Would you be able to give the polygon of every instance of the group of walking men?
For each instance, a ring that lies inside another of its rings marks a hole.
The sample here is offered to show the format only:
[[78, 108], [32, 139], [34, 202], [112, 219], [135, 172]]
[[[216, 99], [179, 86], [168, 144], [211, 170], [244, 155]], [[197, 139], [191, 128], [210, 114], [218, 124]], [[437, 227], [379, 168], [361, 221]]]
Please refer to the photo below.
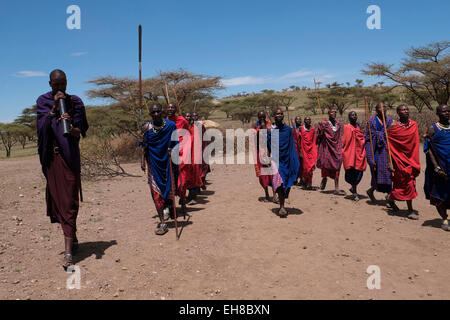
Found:
[[[376, 107], [376, 114], [369, 118], [364, 130], [358, 122], [358, 115], [354, 110], [348, 113], [349, 124], [343, 124], [336, 119], [338, 110], [331, 108], [328, 113], [328, 120], [319, 122], [314, 128], [309, 117], [305, 117], [303, 125], [300, 117], [295, 117], [295, 122], [291, 127], [283, 122], [284, 116], [281, 108], [273, 112], [274, 124], [267, 120], [265, 112], [261, 111], [257, 114], [258, 119], [254, 125], [256, 146], [256, 158], [255, 171], [261, 185], [265, 191], [264, 201], [270, 201], [268, 188], [273, 187], [273, 202], [280, 204], [278, 215], [284, 218], [288, 213], [285, 207], [285, 202], [293, 185], [300, 185], [306, 190], [316, 190], [312, 185], [313, 172], [317, 168], [321, 169], [321, 179], [320, 189], [325, 190], [328, 178], [334, 179], [334, 195], [346, 195], [339, 187], [339, 178], [342, 165], [345, 171], [345, 181], [350, 184], [351, 198], [356, 201], [361, 200], [357, 188], [368, 165], [371, 173], [371, 186], [366, 192], [372, 202], [376, 202], [375, 191], [386, 194], [387, 206], [394, 212], [400, 211], [395, 201], [407, 201], [408, 218], [416, 220], [420, 217], [417, 211], [413, 209], [412, 201], [417, 197], [416, 178], [420, 173], [419, 146], [420, 142], [418, 124], [409, 117], [409, 108], [405, 105], [398, 106], [396, 110], [399, 119], [395, 120], [386, 115], [387, 106], [380, 102]], [[438, 122], [432, 125], [425, 137], [424, 149], [427, 161], [424, 190], [427, 198], [435, 206], [442, 219], [442, 229], [449, 231], [447, 210], [450, 206], [450, 126], [449, 122], [450, 110], [447, 105], [442, 105], [437, 108]], [[272, 137], [278, 131], [279, 147], [275, 156], [270, 153]], [[267, 144], [260, 143], [267, 140]]]
[[[356, 112], [349, 112], [349, 124], [343, 125], [336, 119], [336, 109], [331, 109], [328, 114], [329, 119], [313, 127], [310, 117], [306, 117], [303, 125], [299, 116], [292, 127], [285, 124], [283, 110], [278, 109], [273, 113], [274, 124], [267, 120], [264, 112], [258, 112], [258, 120], [254, 127], [257, 139], [256, 173], [265, 192], [265, 199], [269, 200], [268, 186], [273, 188], [275, 201], [280, 203], [279, 216], [288, 215], [285, 205], [292, 186], [300, 179], [305, 189], [312, 190], [313, 171], [317, 168], [321, 169], [322, 179], [320, 189], [325, 190], [328, 177], [335, 180], [335, 194], [344, 194], [339, 188], [339, 171], [344, 163], [345, 179], [350, 185], [354, 201], [359, 199], [357, 188], [368, 163], [372, 176], [371, 187], [367, 192], [371, 200], [375, 202], [374, 191], [388, 193], [388, 202], [393, 210], [399, 210], [394, 201], [407, 201], [410, 219], [418, 219], [418, 214], [412, 209], [412, 201], [417, 195], [415, 178], [420, 174], [419, 149], [419, 136], [417, 123], [409, 118], [408, 106], [397, 107], [398, 121], [386, 116], [386, 106], [381, 103], [376, 106], [376, 115], [370, 118], [364, 133], [358, 123]], [[46, 179], [46, 195], [47, 213], [52, 223], [61, 223], [65, 241], [64, 268], [71, 266], [78, 244], [76, 223], [80, 197], [82, 201], [80, 151], [79, 146], [80, 136], [85, 137], [89, 127], [83, 102], [78, 96], [66, 94], [67, 78], [63, 70], [55, 70], [50, 73], [49, 85], [53, 90], [37, 98], [37, 118], [38, 150], [43, 173]], [[205, 131], [196, 113], [177, 115], [175, 106], [169, 103], [165, 111], [158, 102], [150, 106], [151, 120], [145, 124], [140, 144], [143, 148], [142, 169], [147, 171], [151, 194], [160, 220], [155, 232], [158, 236], [168, 232], [166, 221], [176, 213], [175, 194], [180, 198], [179, 203], [184, 214], [188, 202], [194, 199], [201, 189], [206, 189], [205, 177], [210, 170], [208, 162], [203, 156], [206, 145], [202, 138]], [[437, 108], [438, 122], [432, 125], [427, 132], [424, 148], [427, 158], [425, 177], [425, 194], [443, 219], [442, 228], [449, 231], [447, 211], [450, 206], [450, 107], [443, 105]], [[65, 113], [60, 111], [61, 100], [67, 109]], [[62, 128], [64, 123], [68, 124], [68, 132], [64, 134]], [[261, 137], [266, 139], [268, 143], [259, 143]]]

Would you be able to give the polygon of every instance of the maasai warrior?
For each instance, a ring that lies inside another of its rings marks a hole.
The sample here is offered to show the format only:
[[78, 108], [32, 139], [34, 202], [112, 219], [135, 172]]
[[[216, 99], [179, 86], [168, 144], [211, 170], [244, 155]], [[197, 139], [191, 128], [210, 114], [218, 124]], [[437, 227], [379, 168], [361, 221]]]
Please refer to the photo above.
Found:
[[[207, 174], [211, 172], [211, 171], [209, 163], [209, 159], [205, 157], [204, 152], [205, 148], [208, 146], [209, 142], [207, 141], [203, 141], [202, 144], [202, 181], [203, 185], [201, 187], [202, 190], [206, 190], [206, 178]], [[197, 112], [193, 112], [192, 115], [193, 121], [194, 119], [194, 124], [199, 128], [201, 127], [202, 136], [202, 140], [205, 135], [206, 129], [202, 122], [200, 121], [199, 120], [199, 116]]]
[[[253, 154], [256, 159], [255, 169], [256, 175], [259, 179], [260, 184], [263, 188], [265, 192], [265, 197], [263, 201], [267, 202], [270, 201], [268, 187], [272, 185], [272, 175], [264, 171], [268, 171], [270, 166], [268, 159], [268, 149], [266, 149], [264, 145], [259, 142], [263, 142], [263, 135], [264, 129], [266, 135], [270, 130], [272, 126], [270, 120], [266, 120], [266, 115], [264, 111], [259, 111], [257, 115], [258, 119], [253, 126], [255, 130], [254, 146], [256, 147]], [[275, 194], [275, 190], [274, 193], [273, 202], [277, 201]]]
[[328, 177], [334, 179], [335, 183], [335, 189], [334, 194], [339, 195], [345, 195], [344, 191], [339, 189], [339, 175], [342, 162], [342, 126], [340, 122], [336, 120], [337, 113], [336, 109], [332, 108], [328, 111], [329, 121], [323, 121], [319, 123], [318, 132], [318, 152], [317, 167], [321, 169], [322, 176], [322, 180], [320, 188], [321, 190], [325, 189]]
[[[81, 170], [79, 145], [80, 135], [85, 136], [89, 126], [86, 117], [84, 104], [80, 98], [66, 93], [67, 81], [65, 73], [60, 70], [55, 70], [50, 73], [50, 85], [53, 90], [37, 98], [37, 120], [38, 150], [43, 173], [47, 181], [46, 194], [47, 214], [50, 218], [51, 223], [60, 223], [64, 234], [65, 242], [65, 250], [63, 266], [66, 269], [73, 264], [73, 256], [78, 246], [76, 221], [79, 207], [79, 191], [81, 195], [81, 183], [80, 174]], [[71, 133], [67, 136], [63, 136], [62, 119], [69, 121]], [[61, 114], [59, 103], [60, 98], [65, 101], [67, 113]]]
[[[288, 213], [284, 206], [285, 202], [289, 195], [290, 189], [294, 184], [298, 176], [299, 165], [299, 161], [295, 147], [295, 143], [291, 127], [283, 123], [284, 115], [282, 110], [279, 107], [274, 113], [275, 124], [272, 129], [268, 134], [268, 146], [271, 152], [272, 162], [272, 167], [276, 169], [273, 174], [272, 179], [272, 187], [274, 191], [278, 193], [280, 208], [277, 214], [281, 217], [285, 217]], [[276, 137], [278, 134], [278, 141], [276, 141]], [[274, 145], [272, 147], [272, 141], [274, 141]]]
[[[388, 128], [393, 122], [392, 118], [386, 116], [387, 106], [380, 102], [376, 107], [376, 116], [371, 117], [365, 131], [365, 145], [367, 158], [370, 168], [372, 177], [371, 180], [371, 188], [367, 192], [368, 195], [372, 202], [375, 202], [374, 191], [376, 191], [389, 194], [392, 190], [392, 185], [389, 156], [387, 147], [385, 131], [383, 121], [383, 112], [386, 120], [386, 128]], [[372, 148], [370, 144], [370, 134], [372, 137]], [[372, 153], [373, 149], [374, 156]]]
[[395, 202], [395, 200], [407, 202], [408, 210], [408, 218], [417, 220], [419, 216], [412, 206], [412, 200], [418, 196], [416, 189], [416, 183], [415, 179], [420, 173], [419, 144], [419, 133], [417, 123], [409, 118], [409, 111], [408, 107], [404, 105], [399, 105], [396, 110], [400, 120], [394, 122], [388, 130], [388, 134], [393, 164], [392, 172], [394, 172], [392, 177], [393, 185], [393, 189], [389, 196], [389, 203], [391, 208], [395, 211], [400, 211]]
[[313, 172], [314, 172], [317, 159], [317, 153], [316, 134], [314, 126], [311, 125], [311, 119], [309, 116], [304, 118], [304, 125], [301, 129], [301, 147], [303, 158], [302, 157], [301, 174], [304, 182], [305, 190], [313, 190], [312, 185]]
[[[168, 219], [169, 214], [173, 217], [174, 204], [173, 201], [173, 196], [171, 188], [172, 184], [170, 168], [171, 154], [172, 149], [178, 144], [177, 129], [175, 123], [162, 117], [162, 107], [158, 102], [150, 107], [150, 113], [152, 120], [146, 124], [143, 138], [144, 156], [141, 167], [144, 172], [147, 167], [148, 181], [152, 197], [160, 220], [155, 231], [156, 235], [164, 235], [168, 230], [167, 225], [164, 221]], [[177, 181], [178, 175], [178, 168], [173, 161], [172, 166], [174, 181]], [[173, 157], [177, 156], [174, 152]]]
[[191, 113], [186, 113], [185, 116], [186, 120], [188, 121], [191, 140], [191, 147], [190, 151], [192, 170], [193, 178], [187, 187], [189, 191], [188, 201], [196, 199], [198, 194], [200, 194], [200, 188], [203, 184], [202, 177], [202, 137], [201, 132], [199, 127], [194, 124], [194, 120]]
[[351, 111], [348, 116], [349, 118], [350, 124], [344, 125], [343, 144], [343, 163], [345, 171], [345, 180], [352, 186], [350, 190], [355, 201], [359, 201], [359, 196], [357, 192], [357, 186], [360, 182], [367, 165], [366, 161], [365, 140], [364, 134], [360, 126], [357, 122], [358, 117], [356, 111]]
[[177, 131], [179, 140], [179, 156], [180, 160], [179, 169], [179, 173], [180, 173], [177, 185], [178, 185], [178, 191], [180, 198], [180, 203], [182, 206], [182, 210], [185, 211], [187, 202], [186, 197], [186, 192], [193, 178], [193, 167], [190, 161], [190, 150], [191, 146], [190, 141], [183, 142], [184, 138], [189, 132], [189, 125], [186, 119], [182, 116], [176, 116], [176, 105], [169, 103], [166, 111], [167, 119], [175, 123], [177, 127]]
[[450, 231], [447, 210], [450, 209], [450, 108], [446, 105], [442, 105], [437, 108], [437, 114], [440, 120], [428, 129], [427, 137], [424, 144], [424, 151], [427, 156], [427, 167], [425, 173], [425, 183], [424, 187], [426, 198], [430, 200], [431, 205], [435, 206], [439, 214], [443, 218], [442, 229], [446, 231]]
[[301, 186], [303, 185], [303, 182], [301, 174], [301, 169], [302, 157], [303, 157], [301, 149], [301, 134], [302, 120], [300, 116], [296, 116], [294, 120], [293, 134], [294, 136], [296, 150], [299, 160], [299, 176], [298, 176], [295, 184]]

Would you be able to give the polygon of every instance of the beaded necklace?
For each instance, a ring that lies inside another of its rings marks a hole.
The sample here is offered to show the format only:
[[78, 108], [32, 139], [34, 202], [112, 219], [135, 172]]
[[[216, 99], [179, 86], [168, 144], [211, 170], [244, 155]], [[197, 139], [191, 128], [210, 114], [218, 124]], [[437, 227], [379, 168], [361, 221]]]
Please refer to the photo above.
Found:
[[152, 125], [152, 129], [155, 134], [159, 132], [161, 129], [165, 127], [166, 123], [164, 119], [161, 121], [163, 121], [161, 126], [156, 126], [153, 122]]
[[332, 130], [334, 131], [332, 132], [336, 132], [338, 128], [338, 124], [336, 121], [336, 125], [333, 125], [331, 121], [330, 120], [328, 121], [330, 125]]
[[446, 125], [442, 124], [439, 122], [436, 123], [439, 128], [445, 130], [450, 130], [450, 123]]

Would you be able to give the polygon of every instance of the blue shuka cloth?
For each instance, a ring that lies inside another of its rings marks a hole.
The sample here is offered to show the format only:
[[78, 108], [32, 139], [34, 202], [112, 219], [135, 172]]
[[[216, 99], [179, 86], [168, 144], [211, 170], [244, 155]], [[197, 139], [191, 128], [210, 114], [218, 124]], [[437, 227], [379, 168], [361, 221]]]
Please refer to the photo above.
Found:
[[[372, 176], [371, 186], [376, 188], [377, 192], [390, 193], [392, 190], [392, 186], [391, 173], [388, 169], [390, 165], [389, 157], [389, 153], [387, 149], [386, 135], [385, 135], [383, 122], [379, 121], [377, 116], [374, 116], [369, 119], [369, 124], [366, 128], [365, 133], [365, 143], [366, 153]], [[372, 149], [370, 145], [369, 125], [370, 127], [372, 138], [374, 155], [372, 155]], [[391, 117], [386, 117], [386, 126], [389, 127], [393, 121]], [[376, 165], [376, 170], [374, 170], [374, 162]]]
[[[278, 163], [278, 167], [279, 173], [283, 181], [282, 185], [286, 193], [289, 193], [288, 189], [293, 186], [298, 177], [300, 164], [294, 143], [294, 139], [292, 129], [291, 127], [285, 124], [280, 125], [282, 126], [275, 126], [275, 128], [268, 132], [268, 147], [271, 153], [274, 158], [273, 160]], [[274, 146], [272, 146], [272, 138], [273, 130], [275, 130], [278, 129], [279, 135], [279, 146], [277, 146], [274, 140]], [[278, 157], [272, 152], [272, 147], [278, 147], [279, 152]]]
[[[443, 170], [450, 176], [450, 131], [448, 130], [439, 129], [434, 123], [433, 125], [435, 133], [432, 138], [433, 144], [432, 146], [429, 138], [425, 139], [424, 146], [424, 152], [426, 153], [431, 152], [439, 158]], [[424, 189], [427, 200], [431, 197], [442, 201], [450, 201], [450, 178], [446, 181], [436, 176], [434, 172], [434, 167], [427, 155], [427, 165], [425, 173], [425, 182]]]
[[[168, 199], [171, 189], [170, 162], [168, 151], [169, 148], [174, 148], [178, 143], [177, 129], [175, 123], [169, 120], [165, 119], [165, 126], [159, 131], [155, 133], [152, 128], [152, 121], [148, 125], [149, 129], [144, 134], [144, 146], [146, 147], [147, 159], [149, 163], [153, 180], [154, 191], [159, 194], [165, 200], [170, 200]], [[178, 166], [172, 162], [173, 175], [175, 181], [178, 181]], [[179, 153], [174, 150], [172, 152], [173, 159]], [[175, 183], [175, 189], [177, 189], [177, 183]], [[149, 180], [149, 184], [153, 182]]]

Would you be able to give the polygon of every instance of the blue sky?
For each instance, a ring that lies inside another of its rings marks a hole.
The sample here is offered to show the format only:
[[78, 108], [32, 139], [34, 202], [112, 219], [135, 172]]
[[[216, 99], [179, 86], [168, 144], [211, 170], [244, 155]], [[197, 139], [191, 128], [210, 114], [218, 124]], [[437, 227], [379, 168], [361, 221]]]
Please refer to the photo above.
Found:
[[[137, 47], [137, 28], [140, 23], [143, 27], [143, 77], [151, 77], [162, 71], [182, 68], [195, 73], [222, 76], [228, 89], [218, 92], [219, 97], [243, 91], [257, 92], [263, 89], [282, 89], [291, 85], [312, 86], [314, 77], [326, 83], [334, 81], [345, 82], [361, 78], [372, 84], [380, 79], [363, 77], [360, 72], [366, 62], [376, 61], [397, 64], [404, 55], [404, 49], [437, 41], [449, 40], [448, 12], [450, 12], [450, 1], [446, 0], [392, 0], [386, 1], [344, 0], [302, 1], [232, 0], [150, 1], [59, 0], [25, 1], [1, 0], [0, 5], [0, 33], [2, 46], [0, 52], [0, 122], [13, 121], [25, 107], [32, 106], [39, 95], [49, 90], [47, 73], [56, 68], [64, 69], [69, 77], [68, 92], [82, 97], [86, 105], [101, 104], [105, 101], [90, 101], [84, 93], [93, 87], [85, 82], [96, 77], [105, 75], [138, 77]], [[66, 28], [67, 6], [77, 4], [81, 10], [81, 30], [70, 30]], [[381, 30], [369, 30], [366, 26], [367, 15], [366, 10], [369, 5], [378, 5], [381, 10]]]

